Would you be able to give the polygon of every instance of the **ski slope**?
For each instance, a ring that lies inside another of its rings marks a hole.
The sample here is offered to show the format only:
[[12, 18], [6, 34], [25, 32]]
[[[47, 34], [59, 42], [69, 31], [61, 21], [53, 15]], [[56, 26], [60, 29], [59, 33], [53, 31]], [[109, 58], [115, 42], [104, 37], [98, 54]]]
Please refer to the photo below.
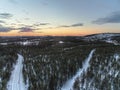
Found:
[[27, 90], [27, 88], [24, 83], [22, 71], [23, 67], [23, 60], [24, 60], [22, 56], [23, 55], [18, 54], [18, 58], [15, 66], [14, 65], [14, 70], [13, 70], [9, 81], [7, 85], [7, 90]]
[[88, 57], [86, 59], [84, 63], [82, 68], [81, 68], [77, 71], [76, 75], [75, 75], [69, 80], [64, 84], [66, 85], [62, 85], [64, 86], [60, 89], [63, 90], [73, 90], [73, 86], [75, 82], [76, 78], [81, 76], [83, 72], [86, 72], [89, 66], [89, 63], [92, 57], [94, 52], [95, 52], [95, 49], [93, 49], [90, 53]]

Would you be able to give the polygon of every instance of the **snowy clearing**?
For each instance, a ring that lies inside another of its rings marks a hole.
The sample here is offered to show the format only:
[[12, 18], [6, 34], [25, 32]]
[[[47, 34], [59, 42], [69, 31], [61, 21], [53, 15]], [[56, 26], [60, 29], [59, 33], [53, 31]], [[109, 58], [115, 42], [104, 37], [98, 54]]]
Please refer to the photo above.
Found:
[[23, 58], [19, 53], [18, 56], [18, 57], [16, 65], [14, 66], [14, 70], [13, 70], [9, 81], [7, 85], [7, 90], [27, 90], [27, 88], [24, 83], [22, 71], [23, 67], [23, 63], [22, 65], [24, 59]]
[[63, 41], [59, 41], [60, 45], [61, 44], [65, 43]]

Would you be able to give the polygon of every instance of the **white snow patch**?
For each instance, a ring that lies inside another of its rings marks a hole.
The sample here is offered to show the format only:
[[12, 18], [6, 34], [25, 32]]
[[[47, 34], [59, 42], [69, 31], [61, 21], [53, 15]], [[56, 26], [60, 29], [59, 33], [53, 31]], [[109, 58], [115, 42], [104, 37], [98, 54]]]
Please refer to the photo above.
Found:
[[0, 87], [2, 87], [2, 78], [0, 76]]
[[26, 90], [28, 90], [29, 86], [29, 78], [27, 76], [26, 85]]
[[23, 42], [18, 42], [22, 45], [31, 45], [33, 43], [29, 41], [21, 41]]
[[3, 67], [3, 71], [4, 71], [8, 68], [7, 67], [8, 66]]
[[118, 76], [119, 72], [118, 70], [115, 74], [115, 78]]
[[0, 78], [0, 84], [2, 81], [1, 76]]
[[83, 72], [86, 72], [89, 66], [89, 63], [92, 57], [94, 52], [96, 51], [94, 50], [96, 49], [92, 50], [87, 58], [84, 63], [82, 69], [80, 68], [77, 72], [75, 76], [74, 76], [69, 80], [64, 84], [66, 85], [62, 85], [64, 86], [60, 89], [63, 90], [73, 90], [73, 86], [75, 82], [76, 78], [81, 76]]
[[60, 45], [61, 44], [65, 43], [63, 41], [59, 41]]
[[0, 43], [0, 45], [8, 45], [8, 43]]
[[31, 66], [32, 68], [33, 73], [36, 77], [36, 73], [33, 67], [33, 65]]
[[14, 66], [14, 70], [13, 70], [9, 81], [7, 85], [7, 90], [27, 90], [26, 85], [24, 83], [22, 71], [23, 67], [23, 60], [24, 60], [22, 56], [23, 55], [18, 54], [18, 57], [16, 65]]
[[116, 60], [117, 62], [120, 58], [120, 56], [117, 54], [115, 54], [114, 57]]
[[109, 40], [105, 40], [105, 42], [110, 43], [116, 45], [120, 45], [116, 40], [115, 40], [107, 39]]

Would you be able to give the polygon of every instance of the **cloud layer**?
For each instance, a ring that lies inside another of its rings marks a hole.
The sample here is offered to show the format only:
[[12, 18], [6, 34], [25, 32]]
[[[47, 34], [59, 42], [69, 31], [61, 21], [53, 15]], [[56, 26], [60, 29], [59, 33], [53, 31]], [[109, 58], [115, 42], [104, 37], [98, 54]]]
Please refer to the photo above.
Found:
[[120, 10], [119, 12], [115, 12], [106, 17], [100, 18], [94, 21], [91, 22], [95, 24], [100, 24], [101, 26], [101, 24], [114, 23], [120, 23]]
[[67, 28], [70, 27], [79, 27], [85, 25], [82, 23], [75, 23], [77, 24], [67, 25], [58, 26], [61, 27]]
[[15, 3], [16, 5], [17, 1], [15, 0], [8, 0], [9, 2], [14, 4]]
[[26, 27], [28, 26], [19, 28], [20, 31], [18, 32], [34, 32], [32, 31], [37, 30], [31, 27]]
[[71, 27], [76, 27], [83, 26], [83, 23], [79, 23], [71, 25]]
[[5, 23], [5, 21], [1, 20], [0, 19], [0, 23]]
[[13, 15], [9, 13], [0, 13], [0, 18], [3, 19], [8, 19], [12, 17], [13, 17]]
[[14, 28], [8, 27], [6, 27], [0, 26], [0, 32], [8, 32], [12, 30], [14, 30]]
[[50, 25], [50, 23], [37, 23], [32, 26], [43, 26]]

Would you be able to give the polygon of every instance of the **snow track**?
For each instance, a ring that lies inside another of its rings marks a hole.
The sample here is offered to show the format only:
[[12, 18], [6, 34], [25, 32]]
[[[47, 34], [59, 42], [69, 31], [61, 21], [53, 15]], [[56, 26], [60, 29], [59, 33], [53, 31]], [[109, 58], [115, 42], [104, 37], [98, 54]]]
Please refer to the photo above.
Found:
[[89, 66], [89, 63], [92, 57], [94, 52], [95, 52], [95, 49], [93, 49], [90, 53], [88, 57], [86, 59], [83, 65], [83, 67], [78, 70], [75, 76], [74, 76], [69, 80], [64, 84], [66, 85], [62, 85], [64, 86], [60, 89], [63, 90], [73, 90], [73, 86], [75, 82], [76, 78], [81, 76], [83, 72], [86, 72]]
[[18, 54], [18, 57], [16, 65], [14, 66], [14, 70], [13, 70], [9, 81], [7, 85], [7, 90], [27, 90], [27, 88], [24, 83], [22, 71], [23, 67], [23, 63], [22, 65], [24, 59], [23, 59], [22, 55]]

